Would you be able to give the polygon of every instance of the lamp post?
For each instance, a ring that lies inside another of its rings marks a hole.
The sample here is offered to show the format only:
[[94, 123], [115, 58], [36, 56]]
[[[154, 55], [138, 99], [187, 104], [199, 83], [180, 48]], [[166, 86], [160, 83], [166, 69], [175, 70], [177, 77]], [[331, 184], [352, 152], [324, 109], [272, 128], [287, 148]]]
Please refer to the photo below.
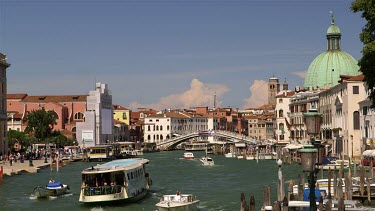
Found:
[[304, 148], [299, 150], [299, 152], [301, 155], [301, 163], [303, 171], [303, 172], [308, 173], [309, 177], [308, 178], [310, 189], [309, 197], [310, 201], [310, 210], [312, 211], [316, 211], [315, 189], [315, 176], [316, 170], [315, 166], [317, 150], [315, 149], [313, 145], [305, 145]]
[[314, 137], [320, 133], [320, 126], [321, 122], [322, 114], [318, 112], [314, 107], [307, 112], [303, 114], [306, 126], [307, 132], [311, 137], [311, 145], [305, 145], [303, 149], [299, 150], [301, 154], [301, 162], [303, 171], [309, 174], [309, 180], [310, 192], [309, 196], [310, 200], [310, 210], [316, 211], [315, 188], [315, 177], [319, 170], [320, 169], [315, 166], [323, 164], [322, 163], [324, 151], [324, 145], [322, 145], [320, 140], [316, 140]]
[[281, 169], [282, 163], [281, 159], [278, 159], [277, 164], [279, 168], [278, 169], [278, 192], [279, 190], [278, 197], [278, 201], [282, 201], [284, 197], [284, 191], [283, 182], [282, 173]]

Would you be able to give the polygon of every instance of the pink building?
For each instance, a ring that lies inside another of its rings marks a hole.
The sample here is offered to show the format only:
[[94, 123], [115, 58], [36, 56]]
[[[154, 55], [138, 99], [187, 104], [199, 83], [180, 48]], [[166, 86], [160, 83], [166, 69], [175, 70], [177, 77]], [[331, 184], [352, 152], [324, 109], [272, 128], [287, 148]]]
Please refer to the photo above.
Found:
[[26, 94], [7, 94], [8, 131], [10, 129], [24, 131], [27, 125], [24, 121], [27, 114], [32, 111], [44, 107], [46, 111], [52, 110], [56, 113], [57, 117], [57, 123], [54, 127], [55, 130], [63, 131], [62, 132], [69, 137], [75, 138], [76, 126], [76, 122], [84, 122], [84, 113], [86, 109], [86, 105], [87, 95], [61, 95], [53, 96], [49, 95], [37, 96], [29, 96]]

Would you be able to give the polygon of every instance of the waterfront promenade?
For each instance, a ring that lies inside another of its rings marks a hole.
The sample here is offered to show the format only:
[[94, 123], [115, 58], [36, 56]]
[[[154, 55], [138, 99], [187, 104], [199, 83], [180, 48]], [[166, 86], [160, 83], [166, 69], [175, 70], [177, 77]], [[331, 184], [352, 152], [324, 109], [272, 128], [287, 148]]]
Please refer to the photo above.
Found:
[[3, 166], [3, 176], [11, 176], [20, 174], [25, 173], [37, 173], [39, 169], [47, 167], [51, 164], [47, 163], [46, 164], [44, 159], [43, 159], [39, 159], [41, 160], [33, 160], [33, 165], [31, 168], [29, 165], [29, 160], [25, 160], [24, 164], [18, 161], [17, 163], [13, 162], [11, 166], [9, 161], [0, 161], [0, 166]]

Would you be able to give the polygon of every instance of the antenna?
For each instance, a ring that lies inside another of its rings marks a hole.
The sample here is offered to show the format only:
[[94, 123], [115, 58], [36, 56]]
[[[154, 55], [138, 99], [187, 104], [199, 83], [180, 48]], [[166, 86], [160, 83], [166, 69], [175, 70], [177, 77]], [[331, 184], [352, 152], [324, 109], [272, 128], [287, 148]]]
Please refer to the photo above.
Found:
[[216, 93], [215, 91], [214, 98], [214, 109], [216, 109]]

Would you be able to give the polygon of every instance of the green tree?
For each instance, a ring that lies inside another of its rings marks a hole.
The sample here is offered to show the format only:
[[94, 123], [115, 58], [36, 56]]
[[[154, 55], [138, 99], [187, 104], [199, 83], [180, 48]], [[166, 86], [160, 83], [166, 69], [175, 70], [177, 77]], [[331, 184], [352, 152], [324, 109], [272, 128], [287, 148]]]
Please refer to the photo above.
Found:
[[56, 125], [56, 121], [57, 117], [55, 112], [53, 111], [47, 111], [46, 112], [44, 108], [38, 110], [34, 110], [31, 112], [26, 116], [27, 126], [25, 129], [25, 133], [32, 133], [37, 140], [43, 141], [52, 134], [53, 126]]
[[374, 88], [375, 84], [375, 0], [355, 0], [351, 5], [351, 10], [355, 13], [362, 12], [361, 17], [365, 19], [367, 22], [363, 28], [360, 34], [360, 39], [364, 46], [362, 50], [362, 57], [359, 61], [358, 65], [360, 66], [360, 71], [364, 74], [365, 78], [364, 79], [368, 87], [369, 91], [369, 98], [372, 102], [372, 108], [375, 108], [375, 92]]
[[14, 130], [10, 130], [6, 132], [8, 133], [7, 134], [8, 146], [12, 148], [17, 140], [20, 145], [21, 145], [21, 149], [25, 147], [30, 145], [29, 141], [26, 139], [26, 135], [22, 132]]

